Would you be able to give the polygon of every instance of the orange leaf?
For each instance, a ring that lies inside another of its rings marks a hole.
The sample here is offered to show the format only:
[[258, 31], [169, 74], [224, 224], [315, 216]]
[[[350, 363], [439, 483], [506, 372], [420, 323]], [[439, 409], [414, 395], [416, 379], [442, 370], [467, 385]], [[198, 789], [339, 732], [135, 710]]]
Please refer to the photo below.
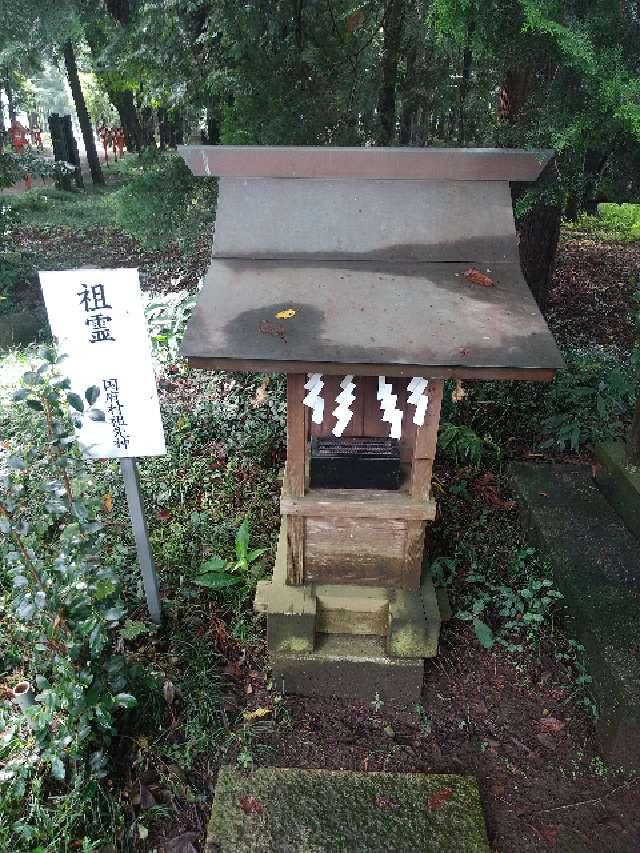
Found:
[[441, 809], [448, 800], [450, 799], [454, 792], [452, 788], [444, 788], [435, 792], [428, 797], [427, 803], [429, 810], [434, 811]]
[[239, 805], [245, 814], [262, 814], [264, 809], [260, 801], [253, 795], [242, 795], [239, 799]]
[[102, 502], [105, 513], [111, 513], [113, 508], [113, 499], [111, 494], [107, 493], [102, 496]]
[[550, 716], [540, 719], [537, 724], [539, 731], [543, 733], [555, 733], [563, 730], [566, 726], [566, 721], [561, 720]]
[[494, 280], [473, 267], [471, 267], [464, 272], [464, 275], [467, 280], [474, 284], [489, 287], [494, 286]]

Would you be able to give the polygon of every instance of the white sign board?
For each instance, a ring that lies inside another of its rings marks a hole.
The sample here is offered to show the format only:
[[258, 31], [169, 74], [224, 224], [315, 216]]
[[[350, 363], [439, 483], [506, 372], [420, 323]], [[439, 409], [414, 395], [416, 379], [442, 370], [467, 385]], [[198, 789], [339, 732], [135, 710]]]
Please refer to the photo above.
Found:
[[[117, 458], [163, 455], [166, 449], [137, 269], [118, 269], [86, 269], [40, 273], [40, 280], [51, 329], [60, 353], [67, 355], [60, 368], [70, 380], [72, 388], [86, 403], [77, 438], [89, 458]], [[90, 407], [84, 398], [85, 390], [93, 386], [97, 387], [99, 395], [93, 404], [95, 418], [104, 414], [104, 420], [92, 420], [88, 413]]]

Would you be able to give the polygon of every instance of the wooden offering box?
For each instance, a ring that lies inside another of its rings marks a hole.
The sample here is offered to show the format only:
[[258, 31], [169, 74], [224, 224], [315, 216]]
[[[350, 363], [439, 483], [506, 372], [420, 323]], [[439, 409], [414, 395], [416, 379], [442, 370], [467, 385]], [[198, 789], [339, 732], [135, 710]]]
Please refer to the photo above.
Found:
[[[436, 654], [441, 617], [432, 580], [423, 567], [426, 525], [437, 513], [430, 487], [445, 378], [550, 380], [563, 361], [521, 274], [508, 181], [534, 180], [548, 159], [548, 153], [505, 150], [283, 148], [188, 145], [180, 150], [195, 174], [221, 175], [213, 259], [183, 341], [182, 352], [194, 367], [287, 373], [287, 460], [281, 498], [282, 521], [273, 579], [258, 585], [255, 608], [267, 613], [267, 631], [276, 687], [289, 692], [414, 700], [421, 691], [424, 658]], [[340, 463], [340, 489], [310, 486], [312, 438], [351, 437], [362, 450], [349, 477], [349, 466]], [[400, 474], [386, 461], [395, 488], [361, 488], [369, 476], [375, 482], [375, 453], [367, 454], [371, 440], [392, 437], [399, 447]]]

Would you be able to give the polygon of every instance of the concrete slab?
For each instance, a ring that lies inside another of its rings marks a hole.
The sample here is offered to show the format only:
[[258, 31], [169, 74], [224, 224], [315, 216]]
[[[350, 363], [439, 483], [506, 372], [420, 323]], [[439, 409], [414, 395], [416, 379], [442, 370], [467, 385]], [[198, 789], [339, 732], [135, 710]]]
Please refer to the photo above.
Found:
[[233, 767], [223, 767], [219, 774], [208, 834], [207, 851], [219, 850], [225, 853], [369, 853], [490, 853], [477, 783], [473, 777], [450, 774], [404, 774], [262, 768], [248, 775]]
[[588, 666], [593, 679], [593, 691], [599, 707], [598, 731], [604, 752], [611, 761], [631, 767], [640, 766], [640, 570], [640, 543], [630, 532], [593, 482], [589, 465], [513, 465], [513, 481], [520, 500], [523, 521], [530, 540], [552, 564], [556, 583], [565, 596], [574, 635], [586, 648]]

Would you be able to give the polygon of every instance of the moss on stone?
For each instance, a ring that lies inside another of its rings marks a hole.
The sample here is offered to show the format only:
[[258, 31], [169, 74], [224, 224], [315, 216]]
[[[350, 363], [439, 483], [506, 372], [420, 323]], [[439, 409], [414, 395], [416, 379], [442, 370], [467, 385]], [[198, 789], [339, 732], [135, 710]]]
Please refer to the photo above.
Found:
[[247, 775], [235, 768], [225, 767], [220, 771], [209, 829], [209, 842], [219, 844], [222, 853], [343, 853], [354, 851], [361, 853], [485, 853], [489, 850], [477, 783], [474, 778], [450, 774], [401, 774], [264, 768]]

